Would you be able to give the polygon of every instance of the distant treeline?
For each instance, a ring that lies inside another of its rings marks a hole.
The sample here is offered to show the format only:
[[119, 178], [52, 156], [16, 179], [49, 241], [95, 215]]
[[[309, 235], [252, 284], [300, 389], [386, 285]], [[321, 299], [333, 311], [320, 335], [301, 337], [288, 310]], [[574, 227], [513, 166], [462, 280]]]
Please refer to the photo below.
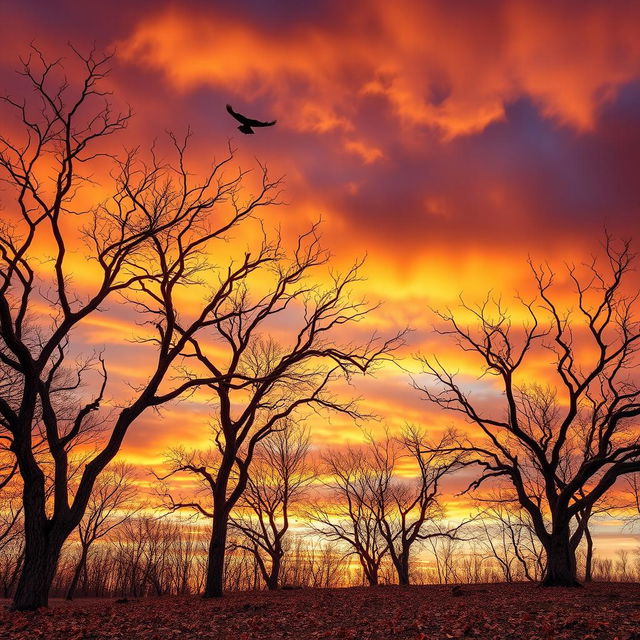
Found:
[[[195, 594], [202, 593], [206, 573], [208, 530], [187, 521], [174, 521], [149, 515], [132, 518], [118, 528], [108, 540], [103, 540], [92, 547], [74, 588], [76, 597], [134, 597]], [[534, 557], [528, 556], [526, 568], [509, 546], [495, 543], [502, 538], [493, 530], [493, 539], [481, 539], [470, 545], [462, 540], [446, 540], [424, 551], [421, 560], [414, 563], [410, 582], [417, 584], [466, 584], [496, 582], [515, 582], [541, 578], [543, 568]], [[301, 534], [292, 534], [287, 542], [281, 570], [283, 588], [328, 588], [367, 585], [364, 572], [348, 548]], [[255, 556], [239, 546], [240, 540], [232, 540], [228, 550], [225, 574], [225, 590], [256, 590], [267, 588]], [[612, 558], [593, 558], [592, 579], [598, 581], [640, 581], [640, 554], [621, 550]], [[0, 554], [0, 594], [6, 598], [12, 597], [22, 560], [23, 546], [17, 535], [2, 547]], [[81, 543], [75, 538], [65, 547], [51, 591], [53, 597], [68, 597], [81, 553]], [[397, 584], [397, 577], [389, 558], [384, 558], [380, 568], [380, 584]], [[578, 554], [580, 574], [584, 576], [584, 554]]]

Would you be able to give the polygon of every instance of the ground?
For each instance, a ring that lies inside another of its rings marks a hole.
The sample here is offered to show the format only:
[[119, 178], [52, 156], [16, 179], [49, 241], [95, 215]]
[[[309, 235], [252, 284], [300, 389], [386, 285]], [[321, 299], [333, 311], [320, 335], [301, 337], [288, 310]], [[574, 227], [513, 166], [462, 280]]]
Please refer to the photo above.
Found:
[[541, 588], [528, 584], [504, 585], [465, 585], [461, 590], [445, 586], [429, 586], [291, 590], [276, 592], [232, 593], [223, 599], [205, 600], [196, 596], [152, 598], [120, 602], [105, 600], [52, 601], [50, 608], [33, 613], [16, 613], [4, 607], [0, 615], [0, 638], [62, 640], [100, 639], [155, 640], [210, 638], [218, 640], [255, 640], [335, 638], [360, 640], [480, 638], [501, 640], [510, 639], [640, 640], [640, 584], [596, 584], [580, 589]]

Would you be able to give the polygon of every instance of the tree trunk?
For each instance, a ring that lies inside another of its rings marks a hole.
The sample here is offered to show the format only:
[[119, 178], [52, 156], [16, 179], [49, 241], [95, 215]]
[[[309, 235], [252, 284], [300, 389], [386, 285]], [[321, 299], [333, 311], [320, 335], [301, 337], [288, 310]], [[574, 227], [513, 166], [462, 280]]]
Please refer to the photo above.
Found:
[[552, 586], [575, 587], [580, 586], [577, 576], [575, 553], [570, 544], [570, 532], [568, 524], [565, 526], [555, 527], [550, 537], [549, 543], [546, 547], [547, 559], [547, 563], [545, 576], [542, 582], [542, 586]]
[[43, 527], [38, 527], [39, 531], [32, 531], [26, 536], [25, 545], [25, 555], [22, 570], [14, 598], [13, 605], [15, 609], [20, 611], [33, 610], [48, 606], [48, 596], [55, 574], [62, 546], [62, 542], [50, 539]]
[[276, 553], [272, 558], [271, 568], [267, 582], [267, 588], [271, 591], [279, 589], [279, 577], [281, 561], [281, 557]]
[[593, 541], [587, 524], [584, 532], [586, 540], [587, 545], [585, 563], [585, 574], [584, 579], [585, 583], [592, 582], [592, 571], [593, 549]]
[[79, 580], [82, 571], [86, 565], [87, 558], [88, 554], [88, 546], [83, 545], [81, 555], [77, 565], [71, 582], [66, 595], [66, 600], [72, 600], [74, 596]]
[[30, 475], [24, 474], [25, 482], [23, 490], [24, 520], [24, 561], [14, 597], [13, 606], [18, 611], [34, 610], [48, 605], [48, 596], [55, 574], [62, 547], [68, 533], [59, 528], [54, 529], [46, 516], [45, 505], [44, 484], [41, 474], [35, 473]]
[[370, 564], [364, 565], [364, 571], [365, 577], [370, 587], [371, 586], [378, 586], [378, 567], [374, 564], [370, 563]]
[[218, 597], [222, 597], [224, 588], [224, 576], [227, 532], [228, 530], [228, 515], [225, 509], [214, 509], [214, 516], [212, 520], [212, 533], [209, 548], [206, 581], [203, 597], [207, 598]]
[[404, 552], [399, 555], [397, 559], [394, 563], [398, 577], [398, 581], [399, 585], [403, 586], [407, 586], [410, 584], [409, 569], [409, 554]]

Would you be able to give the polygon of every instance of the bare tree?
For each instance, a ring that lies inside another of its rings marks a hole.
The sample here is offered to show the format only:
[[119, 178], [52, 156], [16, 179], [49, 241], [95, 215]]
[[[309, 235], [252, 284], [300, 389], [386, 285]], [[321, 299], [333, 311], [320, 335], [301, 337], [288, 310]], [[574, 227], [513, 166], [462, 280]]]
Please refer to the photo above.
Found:
[[[388, 437], [381, 443], [370, 441], [372, 459], [380, 471], [380, 476], [390, 480], [376, 484], [375, 488], [380, 530], [385, 540], [398, 577], [399, 584], [408, 586], [410, 579], [410, 557], [414, 546], [434, 537], [443, 537], [455, 538], [467, 521], [453, 527], [443, 529], [439, 523], [444, 518], [444, 510], [439, 501], [442, 479], [460, 467], [463, 456], [459, 453], [451, 454], [449, 450], [452, 441], [450, 435], [445, 435], [439, 442], [433, 443], [428, 441], [425, 431], [415, 426], [407, 426], [394, 447], [394, 441]], [[399, 458], [408, 458], [417, 468], [417, 476], [412, 480], [397, 478], [396, 468]]]
[[[554, 272], [548, 267], [531, 267], [538, 294], [537, 300], [520, 301], [530, 321], [519, 329], [500, 301], [488, 299], [478, 307], [463, 304], [465, 312], [473, 317], [475, 326], [465, 327], [450, 311], [439, 315], [445, 326], [438, 333], [453, 337], [461, 349], [476, 355], [485, 373], [497, 382], [501, 395], [495, 396], [495, 411], [476, 400], [465, 386], [439, 359], [423, 358], [424, 370], [433, 377], [434, 385], [414, 384], [428, 399], [445, 409], [461, 415], [478, 428], [477, 435], [459, 441], [450, 451], [468, 453], [483, 472], [468, 488], [473, 490], [492, 478], [507, 480], [522, 507], [528, 514], [546, 553], [545, 585], [577, 585], [575, 551], [581, 539], [585, 520], [578, 517], [600, 500], [620, 476], [640, 470], [640, 441], [634, 420], [640, 413], [640, 389], [634, 380], [640, 331], [635, 315], [637, 288], [631, 281], [634, 256], [627, 242], [618, 247], [607, 237], [604, 266], [595, 258], [584, 267], [585, 275], [576, 267], [568, 267], [568, 277], [574, 288], [577, 310], [564, 312], [553, 294]], [[548, 386], [527, 384], [526, 366], [536, 357], [538, 347], [555, 358], [548, 374], [555, 381]]]
[[[242, 283], [253, 272], [276, 259], [279, 248], [263, 240], [255, 251], [246, 250], [240, 258], [217, 268], [208, 258], [214, 244], [221, 247], [233, 228], [250, 217], [257, 208], [277, 201], [278, 182], [270, 182], [264, 169], [256, 193], [242, 198], [245, 172], [225, 179], [223, 171], [232, 158], [232, 152], [198, 180], [185, 166], [186, 143], [172, 138], [175, 164], [162, 162], [154, 149], [148, 162], [132, 150], [121, 160], [110, 154], [105, 139], [125, 128], [131, 113], [115, 111], [104, 85], [110, 57], [75, 54], [82, 73], [77, 87], [66, 81], [60, 61], [50, 63], [36, 49], [23, 63], [22, 75], [30, 90], [29, 101], [6, 96], [2, 102], [16, 117], [22, 136], [0, 135], [0, 170], [12, 202], [0, 226], [0, 357], [3, 373], [0, 400], [0, 415], [23, 482], [25, 537], [24, 561], [14, 600], [17, 609], [34, 609], [45, 605], [63, 543], [82, 520], [98, 476], [116, 455], [131, 424], [149, 407], [158, 407], [216, 378], [210, 370], [202, 378], [185, 370], [197, 331], [239, 317], [232, 311], [218, 312], [231, 299], [237, 304]], [[153, 348], [146, 380], [112, 411], [100, 410], [108, 385], [107, 363], [101, 352], [73, 361], [69, 356], [74, 330], [91, 315], [102, 311], [115, 294], [124, 294], [147, 323], [141, 341]], [[70, 454], [88, 432], [100, 432], [101, 444], [83, 466], [77, 481], [70, 483]], [[81, 196], [93, 196], [94, 176], [106, 163], [112, 166], [109, 199], [88, 206]], [[74, 281], [73, 248], [78, 248], [95, 275], [93, 288]], [[190, 317], [177, 311], [187, 286], [201, 305]], [[43, 262], [41, 246], [49, 247], [51, 257]], [[36, 453], [42, 442], [46, 460]]]
[[289, 585], [298, 587], [333, 588], [343, 586], [349, 583], [347, 559], [342, 551], [329, 541], [321, 541], [302, 532], [292, 537], [283, 560], [282, 574], [284, 582]]
[[236, 544], [254, 554], [262, 576], [269, 590], [276, 590], [280, 585], [281, 567], [286, 548], [286, 535], [289, 530], [291, 510], [304, 496], [309, 484], [315, 476], [309, 462], [309, 434], [307, 429], [299, 425], [287, 423], [284, 428], [261, 442], [257, 447], [246, 488], [230, 520], [233, 529], [241, 533], [244, 539]]
[[[324, 459], [330, 478], [327, 484], [333, 497], [325, 504], [318, 502], [310, 513], [316, 527], [331, 538], [347, 543], [358, 557], [370, 584], [377, 584], [382, 559], [389, 554], [396, 572], [399, 584], [408, 585], [410, 580], [410, 558], [415, 546], [435, 537], [456, 538], [466, 521], [456, 526], [443, 529], [440, 524], [445, 512], [438, 501], [442, 478], [460, 467], [461, 455], [448, 452], [452, 437], [445, 435], [440, 442], [432, 443], [427, 439], [425, 431], [415, 426], [407, 426], [398, 439], [387, 434], [378, 441], [368, 434], [365, 446], [358, 448], [347, 447], [346, 453], [332, 452]], [[412, 479], [398, 477], [398, 464], [408, 460], [415, 466], [416, 477]]]
[[105, 470], [94, 485], [92, 493], [83, 518], [77, 528], [80, 545], [80, 554], [70, 583], [66, 595], [67, 600], [73, 599], [81, 574], [85, 568], [91, 546], [98, 540], [103, 538], [135, 515], [136, 511], [134, 501], [137, 495], [137, 490], [133, 481], [134, 469], [130, 465], [119, 463]]
[[436, 537], [428, 538], [426, 542], [432, 553], [435, 562], [436, 574], [435, 576], [437, 584], [450, 584], [460, 582], [460, 572], [463, 567], [460, 561], [459, 547], [461, 538], [444, 536], [438, 536]]
[[[245, 490], [250, 477], [249, 470], [258, 444], [305, 410], [329, 410], [355, 417], [361, 415], [354, 400], [342, 400], [330, 391], [333, 383], [358, 373], [368, 373], [402, 343], [403, 333], [384, 340], [376, 335], [369, 336], [363, 344], [340, 343], [339, 329], [364, 319], [375, 307], [360, 299], [350, 299], [351, 286], [359, 280], [357, 263], [344, 275], [331, 274], [329, 286], [317, 285], [309, 279], [330, 257], [322, 248], [315, 225], [301, 237], [288, 258], [280, 251], [273, 262], [272, 277], [267, 293], [261, 296], [251, 296], [245, 287], [211, 313], [209, 344], [215, 343], [217, 352], [224, 349], [228, 355], [214, 359], [196, 335], [189, 338], [194, 358], [215, 381], [208, 385], [214, 396], [214, 448], [210, 453], [177, 451], [168, 460], [170, 469], [164, 480], [179, 472], [195, 473], [203, 482], [209, 497], [208, 502], [175, 500], [166, 492], [167, 507], [171, 510], [190, 508], [213, 521], [205, 597], [218, 597], [222, 595], [229, 516]], [[289, 341], [278, 341], [270, 335], [273, 319], [286, 313], [296, 328], [291, 328]]]
[[[622, 500], [612, 492], [612, 495], [604, 494], [602, 498], [592, 505], [588, 503], [576, 516], [577, 524], [584, 532], [585, 549], [584, 556], [584, 582], [591, 582], [593, 578], [594, 542], [590, 527], [591, 523], [591, 517], [596, 516], [611, 515], [615, 512], [627, 512], [632, 505], [634, 501], [625, 496]], [[585, 492], [579, 491], [580, 496]], [[634, 477], [633, 474], [630, 479]]]
[[482, 536], [479, 542], [489, 555], [498, 565], [506, 582], [524, 579], [531, 581], [539, 581], [544, 574], [544, 550], [535, 533], [529, 516], [515, 500], [502, 496], [497, 496], [494, 500], [488, 499], [490, 504], [484, 508], [479, 519]]
[[330, 540], [344, 544], [349, 550], [349, 554], [357, 557], [369, 586], [378, 585], [381, 564], [389, 549], [380, 525], [379, 494], [387, 492], [392, 476], [392, 465], [380, 465], [373, 457], [367, 447], [356, 447], [348, 446], [341, 450], [332, 450], [323, 457], [325, 472], [328, 478], [325, 483], [328, 494], [325, 499], [317, 500], [308, 510], [307, 514], [312, 528]]
[[114, 532], [111, 543], [114, 548], [110, 555], [112, 559], [109, 580], [109, 593], [116, 595], [140, 597], [147, 595], [183, 594], [197, 592], [201, 585], [202, 569], [200, 559], [205, 548], [200, 532], [188, 523], [172, 519], [160, 518], [149, 515], [139, 515], [128, 520]]

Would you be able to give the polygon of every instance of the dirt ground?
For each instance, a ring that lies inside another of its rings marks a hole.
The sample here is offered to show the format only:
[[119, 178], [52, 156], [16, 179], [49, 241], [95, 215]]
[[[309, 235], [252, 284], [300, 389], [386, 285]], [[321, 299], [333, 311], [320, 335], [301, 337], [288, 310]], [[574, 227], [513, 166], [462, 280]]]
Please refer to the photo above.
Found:
[[333, 638], [389, 640], [393, 638], [419, 640], [461, 638], [505, 639], [597, 639], [640, 640], [640, 584], [602, 583], [579, 589], [546, 589], [527, 584], [474, 585], [455, 589], [445, 586], [429, 586], [291, 590], [275, 592], [232, 593], [222, 599], [205, 600], [197, 596], [152, 598], [120, 602], [105, 600], [52, 601], [50, 608], [32, 613], [13, 612], [3, 605], [0, 617], [0, 638], [62, 640], [98, 639], [157, 640], [208, 638], [219, 640], [251, 640]]

